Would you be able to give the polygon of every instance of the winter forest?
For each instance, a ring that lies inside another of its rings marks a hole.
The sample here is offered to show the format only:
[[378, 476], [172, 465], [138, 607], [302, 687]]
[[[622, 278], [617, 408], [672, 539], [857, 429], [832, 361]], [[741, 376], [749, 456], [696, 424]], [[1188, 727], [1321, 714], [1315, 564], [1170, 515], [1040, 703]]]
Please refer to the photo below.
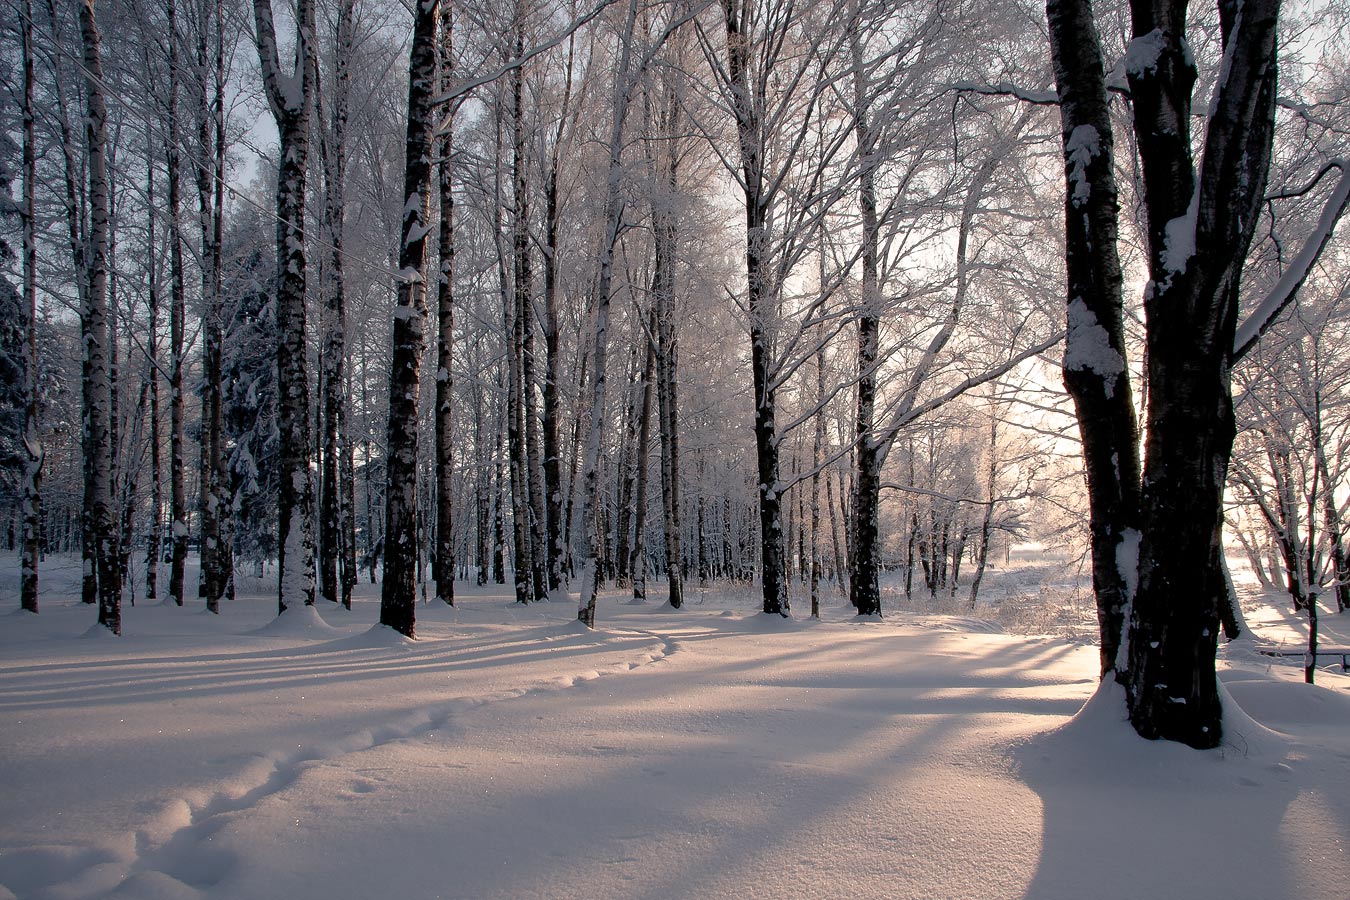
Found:
[[[827, 687], [854, 663], [879, 687], [921, 658], [935, 683], [976, 667], [1018, 684], [1044, 677], [1061, 719], [1005, 726], [1014, 742], [1080, 715], [1023, 759], [1018, 784], [1055, 779], [1045, 760], [1070, 751], [1120, 762], [1108, 806], [1163, 759], [1193, 767], [1193, 749], [1262, 760], [1262, 777], [1293, 759], [1349, 759], [1350, 455], [1350, 49], [1344, 0], [1047, 0], [17, 0], [0, 0], [0, 489], [6, 618], [0, 704], [40, 686], [44, 660], [74, 689], [86, 664], [135, 681], [202, 653], [220, 685], [242, 677], [255, 633], [262, 654], [354, 654], [349, 703], [382, 707], [374, 669], [452, 661], [476, 641], [505, 655], [559, 650], [550, 662], [466, 664], [464, 694], [395, 704], [402, 717], [345, 730], [321, 716], [266, 773], [191, 791], [162, 783], [187, 812], [151, 814], [133, 852], [90, 863], [101, 836], [42, 850], [0, 839], [0, 896], [262, 896], [184, 845], [295, 796], [316, 765], [449, 734], [471, 706], [651, 677], [641, 667], [700, 659], [691, 685], [744, 655], [764, 685], [799, 651], [802, 682]], [[1311, 781], [1272, 800], [1305, 810], [1291, 844], [1332, 848], [1268, 875], [1267, 896], [1333, 897], [1346, 872], [1350, 795], [1320, 769], [1296, 770]], [[1000, 888], [975, 872], [974, 850], [912, 896], [1070, 897], [1086, 852], [1044, 836], [1041, 868]], [[772, 896], [911, 896], [849, 877], [769, 884]], [[477, 887], [415, 889], [415, 896], [574, 896], [494, 879], [460, 847]], [[631, 890], [602, 880], [576, 896], [721, 896], [729, 887], [712, 876]], [[74, 700], [71, 708], [125, 723], [138, 699]], [[1224, 775], [1197, 768], [1185, 784], [1203, 799], [1231, 792]], [[1071, 646], [1063, 660], [998, 664], [998, 654]], [[40, 779], [44, 739], [5, 751]], [[293, 866], [262, 842], [235, 854]], [[575, 828], [614, 828], [603, 802]], [[829, 722], [796, 723], [788, 732], [809, 744]], [[1251, 838], [1205, 799], [1221, 833]], [[97, 622], [98, 645], [58, 642]], [[1179, 859], [1160, 876], [1188, 884], [1192, 864]], [[335, 874], [323, 894], [365, 895]], [[1278, 719], [1309, 703], [1322, 712], [1296, 724]], [[1005, 780], [975, 795], [998, 805]], [[944, 629], [975, 636], [962, 651]]]

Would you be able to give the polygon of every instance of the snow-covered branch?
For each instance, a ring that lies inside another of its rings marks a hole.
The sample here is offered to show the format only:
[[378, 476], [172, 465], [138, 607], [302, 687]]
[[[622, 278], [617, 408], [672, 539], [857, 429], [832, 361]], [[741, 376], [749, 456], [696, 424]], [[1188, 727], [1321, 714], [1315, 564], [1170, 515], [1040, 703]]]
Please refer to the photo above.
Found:
[[1324, 205], [1316, 227], [1306, 240], [1303, 247], [1279, 280], [1246, 320], [1238, 328], [1234, 339], [1233, 360], [1239, 359], [1252, 349], [1274, 322], [1277, 316], [1294, 298], [1329, 242], [1338, 222], [1350, 205], [1350, 170], [1344, 158], [1337, 158], [1328, 163], [1303, 191], [1277, 195], [1282, 198], [1304, 194], [1333, 169], [1340, 170], [1340, 179]]

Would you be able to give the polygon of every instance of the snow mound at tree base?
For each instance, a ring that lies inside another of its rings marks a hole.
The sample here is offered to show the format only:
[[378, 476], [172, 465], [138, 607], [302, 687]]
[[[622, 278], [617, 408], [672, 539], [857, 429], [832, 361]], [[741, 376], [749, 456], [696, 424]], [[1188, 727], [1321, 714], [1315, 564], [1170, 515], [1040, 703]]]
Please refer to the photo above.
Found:
[[258, 636], [279, 637], [330, 637], [341, 632], [331, 626], [322, 618], [316, 606], [310, 605], [289, 608], [275, 619], [253, 633]]

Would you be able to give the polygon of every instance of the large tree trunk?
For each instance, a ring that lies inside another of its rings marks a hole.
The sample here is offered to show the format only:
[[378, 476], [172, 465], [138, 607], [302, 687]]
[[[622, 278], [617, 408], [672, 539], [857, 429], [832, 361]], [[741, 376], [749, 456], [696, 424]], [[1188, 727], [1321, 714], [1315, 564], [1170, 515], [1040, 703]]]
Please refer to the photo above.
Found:
[[732, 112], [736, 121], [746, 226], [747, 309], [749, 320], [755, 413], [754, 427], [757, 468], [761, 550], [762, 612], [789, 617], [790, 613], [781, 507], [782, 486], [779, 479], [779, 456], [772, 365], [772, 328], [777, 315], [777, 293], [771, 279], [768, 238], [769, 204], [764, 185], [764, 152], [761, 116], [750, 81], [749, 35], [744, 33], [745, 11], [739, 0], [722, 0], [727, 46], [727, 71], [734, 99]]
[[418, 400], [420, 364], [423, 351], [423, 325], [426, 314], [425, 254], [432, 183], [433, 95], [436, 84], [436, 29], [439, 5], [434, 1], [416, 4], [409, 68], [408, 120], [405, 145], [404, 198], [399, 267], [398, 302], [394, 312], [386, 471], [386, 538], [380, 621], [407, 636], [414, 637], [416, 569], [419, 545], [417, 527]]
[[279, 453], [279, 613], [297, 604], [314, 604], [314, 545], [312, 533], [314, 490], [309, 468], [311, 450], [308, 379], [306, 373], [304, 208], [310, 113], [316, 76], [313, 44], [315, 15], [314, 0], [299, 0], [296, 12], [297, 29], [296, 62], [292, 76], [280, 73], [270, 0], [254, 0], [257, 42], [267, 96], [280, 136], [280, 167], [277, 190], [277, 263], [276, 282]]
[[[454, 213], [452, 151], [452, 132], [447, 128], [439, 137], [437, 146], [440, 213], [438, 233], [439, 271], [437, 285], [438, 320], [435, 431], [436, 544], [433, 573], [438, 598], [449, 605], [454, 604], [454, 577], [453, 486], [454, 464], [452, 440], [453, 418], [452, 365], [454, 326]], [[441, 91], [448, 91], [454, 80], [452, 33], [452, 3], [446, 3], [440, 8], [438, 52]]]
[[[85, 312], [89, 307], [88, 292], [93, 281], [90, 273], [92, 248], [83, 197], [84, 189], [79, 184], [81, 170], [76, 158], [76, 138], [69, 119], [61, 77], [60, 66], [53, 69], [56, 97], [56, 108], [63, 162], [64, 206], [69, 246], [81, 316], [82, 342], [88, 340]], [[97, 541], [95, 536], [93, 515], [94, 499], [92, 492], [94, 484], [92, 469], [95, 457], [87, 415], [82, 411], [81, 434], [83, 501], [79, 515], [82, 568], [81, 597], [83, 603], [93, 605], [98, 603]], [[59, 46], [61, 41], [57, 28], [58, 16], [54, 0], [46, 0], [52, 40]], [[81, 365], [82, 390], [87, 399], [87, 387], [92, 383], [91, 359], [87, 352], [82, 354]]]
[[1081, 436], [1090, 507], [1091, 551], [1100, 636], [1100, 669], [1103, 676], [1117, 667], [1120, 642], [1135, 579], [1132, 556], [1138, 553], [1139, 461], [1133, 401], [1125, 360], [1122, 279], [1117, 250], [1117, 195], [1113, 167], [1113, 138], [1100, 44], [1089, 0], [1053, 0], [1046, 6], [1060, 103], [1066, 184], [1065, 208], [1068, 328], [1064, 361], [1064, 383], [1074, 401]]
[[1270, 161], [1274, 118], [1278, 0], [1224, 1], [1219, 4], [1225, 54], [1224, 74], [1208, 125], [1199, 181], [1195, 178], [1189, 129], [1195, 70], [1185, 37], [1185, 3], [1133, 7], [1134, 39], [1156, 49], [1156, 66], [1133, 66], [1128, 73], [1135, 109], [1135, 129], [1143, 171], [1151, 282], [1144, 299], [1147, 322], [1148, 425], [1142, 486], [1139, 585], [1128, 626], [1129, 660], [1128, 696], [1131, 721], [1142, 736], [1182, 741], [1196, 747], [1214, 747], [1222, 740], [1222, 710], [1214, 668], [1220, 609], [1228, 591], [1221, 564], [1222, 497], [1235, 429], [1230, 380], [1241, 271], [1259, 216]]
[[98, 621], [115, 634], [121, 634], [121, 589], [117, 561], [116, 515], [113, 506], [111, 470], [114, 451], [112, 443], [112, 411], [107, 304], [109, 202], [106, 151], [107, 108], [104, 96], [99, 32], [94, 15], [94, 0], [82, 0], [79, 11], [86, 89], [86, 118], [89, 219], [88, 285], [81, 314], [86, 377], [83, 385], [85, 432], [87, 436], [86, 497], [97, 581]]
[[1132, 476], [1134, 430], [1120, 332], [1119, 266], [1115, 263], [1115, 203], [1104, 69], [1090, 5], [1082, 0], [1052, 0], [1047, 8], [1063, 120], [1070, 303], [1064, 377], [1079, 409], [1092, 512], [1094, 578], [1103, 635], [1102, 672], [1114, 670], [1125, 685], [1130, 719], [1140, 735], [1214, 748], [1222, 741], [1222, 712], [1214, 666], [1221, 607], [1229, 600], [1221, 548], [1222, 496], [1235, 428], [1230, 383], [1241, 269], [1260, 213], [1270, 158], [1275, 94], [1278, 0], [1222, 1], [1219, 8], [1225, 58], [1207, 122], [1203, 163], [1197, 180], [1190, 131], [1196, 63], [1185, 38], [1187, 4], [1173, 0], [1132, 3], [1132, 43], [1126, 67], [1142, 174], [1150, 280], [1145, 291], [1148, 397], [1145, 460], [1141, 481]]

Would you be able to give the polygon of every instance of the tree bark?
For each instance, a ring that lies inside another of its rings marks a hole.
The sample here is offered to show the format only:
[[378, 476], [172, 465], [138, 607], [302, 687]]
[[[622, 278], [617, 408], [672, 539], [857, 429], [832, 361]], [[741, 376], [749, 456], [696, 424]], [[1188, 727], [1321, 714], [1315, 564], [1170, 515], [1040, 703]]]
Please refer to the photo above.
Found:
[[283, 613], [289, 606], [314, 604], [314, 544], [312, 532], [314, 489], [309, 469], [311, 450], [309, 388], [306, 372], [304, 207], [310, 118], [316, 71], [313, 45], [315, 14], [314, 0], [299, 0], [296, 11], [297, 31], [295, 72], [286, 77], [280, 72], [270, 0], [254, 0], [257, 43], [268, 101], [280, 135], [280, 167], [277, 191], [277, 258], [276, 287], [279, 450], [279, 569], [278, 610]]
[[107, 109], [103, 89], [100, 36], [94, 13], [94, 0], [82, 0], [79, 11], [86, 89], [86, 120], [89, 221], [88, 285], [81, 313], [82, 334], [87, 365], [83, 390], [85, 430], [88, 438], [87, 451], [92, 457], [86, 466], [86, 502], [89, 512], [97, 582], [98, 622], [117, 635], [121, 630], [121, 588], [117, 562], [116, 516], [113, 507], [111, 472], [112, 455], [111, 391], [107, 302], [109, 201], [106, 150]]
[[[224, 88], [223, 55], [217, 51], [215, 71], [210, 71], [209, 24], [205, 17], [199, 24], [196, 61], [197, 119], [197, 145], [195, 171], [201, 232], [201, 285], [204, 310], [203, 318], [200, 505], [201, 527], [201, 570], [200, 595], [205, 598], [207, 611], [218, 613], [220, 599], [229, 589], [232, 579], [232, 556], [229, 546], [229, 505], [226, 493], [230, 479], [223, 422], [222, 357], [224, 334], [224, 299], [222, 293], [224, 138]], [[215, 6], [218, 49], [223, 25], [219, 1]], [[208, 88], [214, 83], [214, 97]]]
[[770, 343], [772, 324], [777, 315], [777, 292], [771, 285], [768, 232], [770, 201], [764, 189], [764, 147], [757, 96], [750, 84], [750, 36], [744, 32], [745, 10], [742, 0], [721, 0], [727, 42], [727, 69], [737, 130], [746, 230], [747, 307], [749, 319], [755, 414], [755, 435], [760, 527], [762, 607], [764, 613], [790, 617], [790, 610], [781, 509], [782, 486], [779, 477], [779, 453]]
[[633, 508], [633, 539], [628, 569], [631, 575], [634, 601], [646, 601], [647, 550], [646, 535], [649, 470], [649, 451], [651, 436], [651, 419], [656, 377], [656, 313], [654, 308], [648, 313], [648, 323], [644, 333], [645, 360], [639, 394], [638, 431], [634, 449], [635, 483], [631, 500]]
[[[675, 283], [674, 271], [677, 236], [677, 227], [673, 213], [667, 205], [657, 203], [653, 211], [655, 238], [655, 255], [653, 277], [653, 300], [656, 313], [656, 365], [658, 409], [660, 428], [662, 499], [669, 605], [677, 610], [683, 606], [683, 582], [680, 509], [678, 392], [677, 388], [678, 346], [676, 334]], [[668, 147], [658, 155], [662, 170], [658, 173], [672, 197], [678, 187], [678, 158], [674, 147]], [[677, 106], [674, 94], [668, 94], [661, 130], [673, 141], [677, 126]]]
[[351, 77], [352, 27], [354, 0], [341, 0], [337, 10], [331, 114], [328, 130], [321, 144], [325, 191], [323, 212], [324, 230], [329, 244], [328, 275], [323, 292], [323, 350], [321, 354], [321, 372], [323, 421], [319, 512], [320, 592], [325, 599], [349, 607], [354, 566], [348, 563], [347, 539], [352, 499], [342, 472], [346, 433], [346, 309], [344, 260], [345, 238], [345, 199], [348, 111]]
[[594, 522], [599, 492], [599, 458], [605, 406], [609, 316], [615, 251], [622, 225], [624, 206], [622, 193], [623, 131], [631, 93], [630, 65], [633, 37], [638, 5], [637, 0], [629, 0], [624, 31], [620, 34], [621, 50], [615, 73], [609, 134], [604, 229], [599, 255], [599, 268], [591, 361], [592, 401], [583, 469], [583, 501], [579, 519], [584, 563], [577, 619], [590, 628], [594, 627], [599, 575], [600, 538]]
[[186, 362], [186, 290], [182, 249], [183, 240], [179, 215], [181, 203], [181, 138], [178, 116], [178, 91], [180, 72], [176, 18], [176, 0], [167, 0], [169, 66], [168, 135], [166, 146], [166, 168], [170, 273], [170, 362], [168, 376], [170, 399], [170, 538], [171, 546], [169, 596], [176, 606], [184, 604], [185, 569], [189, 537], [185, 467], [185, 428], [183, 394], [183, 379]]
[[1155, 67], [1133, 66], [1128, 73], [1135, 109], [1135, 130], [1143, 172], [1151, 282], [1145, 293], [1147, 328], [1148, 422], [1142, 485], [1138, 588], [1128, 626], [1129, 676], [1126, 683], [1131, 722], [1143, 737], [1178, 740], [1199, 748], [1217, 746], [1222, 739], [1222, 710], [1215, 671], [1220, 606], [1228, 591], [1221, 567], [1222, 496], [1235, 430], [1231, 391], [1231, 369], [1241, 271], [1258, 220], [1270, 162], [1274, 119], [1278, 0], [1224, 1], [1219, 4], [1226, 66], [1208, 124], [1199, 180], [1195, 176], [1189, 130], [1195, 64], [1185, 40], [1185, 3], [1133, 4], [1133, 37], [1160, 43]]
[[1051, 0], [1047, 6], [1053, 59], [1059, 93], [1066, 180], [1065, 207], [1068, 329], [1064, 366], [1064, 382], [1074, 402], [1079, 425], [1089, 497], [1093, 576], [1100, 635], [1100, 670], [1103, 676], [1117, 669], [1120, 644], [1135, 582], [1132, 556], [1137, 554], [1139, 537], [1139, 461], [1133, 400], [1125, 359], [1122, 278], [1117, 250], [1117, 195], [1113, 167], [1113, 140], [1100, 41], [1089, 0]]
[[[452, 376], [454, 325], [454, 209], [451, 125], [439, 135], [437, 146], [439, 202], [438, 253], [439, 267], [437, 297], [438, 322], [435, 427], [436, 546], [433, 573], [438, 598], [447, 604], [454, 605], [454, 495], [453, 486], [454, 464], [452, 436], [453, 426], [453, 387]], [[440, 64], [440, 91], [449, 91], [454, 79], [453, 46], [453, 3], [444, 3], [439, 12], [438, 60]]]
[[22, 534], [20, 600], [22, 609], [36, 614], [39, 610], [38, 598], [41, 525], [41, 479], [45, 454], [39, 429], [36, 280], [37, 261], [35, 203], [36, 167], [34, 96], [34, 69], [31, 0], [24, 0], [21, 27], [23, 85], [22, 100], [22, 139], [23, 193], [21, 201], [22, 227], [24, 336], [25, 382], [24, 444], [27, 457], [24, 470], [22, 488], [23, 529]]
[[425, 260], [432, 186], [433, 96], [436, 85], [436, 29], [439, 4], [434, 0], [416, 4], [409, 67], [408, 120], [405, 145], [404, 197], [396, 306], [394, 314], [386, 467], [386, 539], [380, 622], [411, 638], [415, 635], [415, 580], [420, 546], [417, 528], [418, 492], [418, 399], [426, 300]]

